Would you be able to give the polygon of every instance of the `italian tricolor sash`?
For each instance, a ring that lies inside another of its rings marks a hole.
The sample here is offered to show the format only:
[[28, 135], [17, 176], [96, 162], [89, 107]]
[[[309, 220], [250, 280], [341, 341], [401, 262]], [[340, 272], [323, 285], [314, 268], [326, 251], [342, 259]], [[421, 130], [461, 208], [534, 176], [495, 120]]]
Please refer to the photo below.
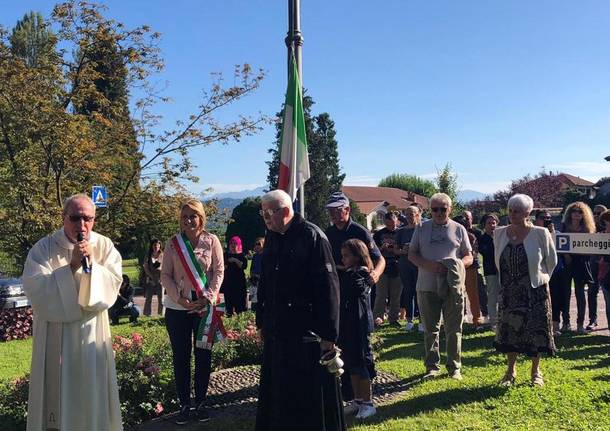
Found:
[[[225, 310], [223, 294], [210, 299], [210, 304], [203, 309], [199, 314], [201, 318], [196, 337], [196, 347], [207, 349], [211, 349], [215, 340], [222, 341], [226, 336], [226, 332], [222, 320]], [[206, 275], [198, 261], [188, 238], [183, 233], [172, 237], [172, 242], [176, 250], [181, 263], [191, 283], [195, 290], [197, 298], [203, 297], [207, 279]]]
[[213, 345], [214, 341], [223, 341], [227, 334], [222, 319], [225, 312], [224, 295], [219, 293], [217, 304], [212, 307], [206, 307], [203, 311], [202, 319], [197, 331], [196, 340], [196, 347], [211, 350]]

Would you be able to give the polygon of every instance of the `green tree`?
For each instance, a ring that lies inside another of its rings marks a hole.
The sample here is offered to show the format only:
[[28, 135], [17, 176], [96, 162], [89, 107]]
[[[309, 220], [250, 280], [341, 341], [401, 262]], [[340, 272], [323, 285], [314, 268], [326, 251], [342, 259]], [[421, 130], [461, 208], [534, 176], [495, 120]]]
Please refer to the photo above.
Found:
[[453, 203], [452, 215], [460, 214], [465, 208], [457, 201], [457, 194], [459, 187], [457, 182], [458, 178], [457, 173], [454, 172], [450, 163], [447, 163], [444, 167], [437, 172], [436, 183], [438, 192], [447, 194], [451, 199]]
[[366, 227], [367, 225], [366, 220], [366, 216], [360, 210], [360, 209], [354, 201], [350, 199], [349, 201], [350, 205], [350, 215], [353, 220], [361, 225]]
[[227, 226], [225, 237], [227, 241], [233, 236], [237, 235], [241, 238], [244, 251], [251, 250], [257, 237], [265, 236], [265, 225], [263, 219], [259, 213], [261, 206], [261, 201], [260, 197], [248, 197], [233, 209], [232, 217]]
[[[310, 167], [310, 178], [305, 184], [304, 190], [305, 196], [305, 211], [307, 219], [313, 223], [323, 228], [329, 225], [329, 218], [325, 206], [326, 201], [333, 192], [340, 190], [345, 176], [340, 170], [338, 148], [336, 137], [335, 124], [328, 113], [322, 113], [312, 118], [311, 109], [314, 103], [312, 98], [306, 95], [303, 99], [304, 112]], [[281, 121], [277, 123], [276, 144], [268, 150], [271, 155], [271, 160], [267, 162], [269, 169], [267, 178], [270, 189], [277, 188], [279, 168]], [[281, 120], [283, 112], [279, 112], [277, 117]]]
[[18, 21], [13, 29], [9, 40], [12, 54], [24, 60], [27, 67], [34, 68], [49, 60], [49, 56], [54, 53], [56, 39], [54, 34], [47, 26], [42, 15], [37, 12], [31, 11]]
[[411, 192], [430, 198], [437, 190], [434, 182], [419, 177], [415, 175], [394, 173], [384, 178], [378, 184], [379, 187], [392, 187]]
[[[267, 119], [263, 116], [241, 116], [233, 121], [219, 122], [217, 112], [257, 90], [264, 77], [263, 72], [254, 73], [248, 64], [236, 67], [231, 85], [225, 86], [222, 75], [216, 74], [209, 90], [204, 92], [200, 104], [188, 118], [177, 122], [174, 128], [162, 131], [158, 126], [161, 118], [154, 111], [154, 104], [165, 101], [148, 81], [164, 66], [158, 47], [159, 35], [145, 25], [128, 29], [121, 23], [105, 17], [105, 7], [94, 3], [72, 0], [57, 5], [44, 25], [54, 36], [53, 50], [33, 67], [29, 67], [20, 46], [24, 31], [15, 31], [12, 39], [0, 27], [0, 250], [8, 253], [22, 263], [28, 251], [37, 240], [61, 224], [61, 207], [64, 199], [72, 193], [89, 191], [94, 183], [110, 185], [110, 211], [99, 211], [95, 229], [111, 237], [128, 256], [134, 253], [136, 243], [151, 235], [142, 228], [167, 227], [167, 232], [176, 228], [178, 202], [186, 195], [183, 181], [196, 180], [191, 171], [190, 150], [217, 142], [228, 144], [256, 132]], [[142, 98], [128, 103], [130, 90], [137, 87]], [[130, 113], [127, 106], [135, 106], [135, 113]]]

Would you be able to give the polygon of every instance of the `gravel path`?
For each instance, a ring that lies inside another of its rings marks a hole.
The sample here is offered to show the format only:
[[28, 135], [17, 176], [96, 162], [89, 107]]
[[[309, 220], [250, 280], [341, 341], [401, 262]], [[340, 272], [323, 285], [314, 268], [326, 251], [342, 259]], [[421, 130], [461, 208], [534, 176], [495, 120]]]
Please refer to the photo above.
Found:
[[[224, 370], [212, 373], [208, 394], [207, 404], [212, 418], [220, 418], [225, 417], [237, 421], [246, 418], [254, 418], [256, 411], [258, 390], [259, 366], [247, 366]], [[396, 397], [406, 390], [414, 381], [399, 380], [390, 374], [379, 371], [374, 381], [373, 388], [373, 397], [376, 404], [385, 403]], [[142, 431], [181, 430], [194, 430], [202, 425], [194, 423], [187, 426], [177, 426], [170, 422], [171, 414], [144, 424], [138, 429]]]

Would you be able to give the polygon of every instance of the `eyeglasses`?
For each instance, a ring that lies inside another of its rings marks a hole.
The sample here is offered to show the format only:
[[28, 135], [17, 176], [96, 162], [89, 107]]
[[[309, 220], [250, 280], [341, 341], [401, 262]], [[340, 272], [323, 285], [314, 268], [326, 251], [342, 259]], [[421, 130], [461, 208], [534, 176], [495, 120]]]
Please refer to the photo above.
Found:
[[280, 208], [272, 209], [260, 210], [259, 213], [260, 216], [265, 217], [266, 214], [269, 217], [271, 217], [279, 211], [283, 209], [285, 207], [278, 207]]
[[198, 220], [198, 216], [197, 214], [185, 215], [187, 214], [183, 215], [182, 216], [182, 220], [187, 221], [194, 222], [197, 218]]
[[437, 213], [435, 212], [446, 213], [448, 209], [447, 207], [431, 207], [431, 211]]
[[86, 223], [92, 222], [95, 218], [94, 216], [78, 215], [69, 215], [68, 218], [71, 222], [76, 223], [81, 221], [81, 220], [85, 222]]
[[581, 214], [584, 212], [580, 209], [574, 209], [573, 208], [572, 213], [577, 213]]
[[328, 212], [332, 214], [338, 214], [342, 212], [346, 207], [342, 206], [340, 207], [331, 207], [327, 208]]
[[603, 212], [594, 212], [594, 216], [600, 216], [602, 213]]

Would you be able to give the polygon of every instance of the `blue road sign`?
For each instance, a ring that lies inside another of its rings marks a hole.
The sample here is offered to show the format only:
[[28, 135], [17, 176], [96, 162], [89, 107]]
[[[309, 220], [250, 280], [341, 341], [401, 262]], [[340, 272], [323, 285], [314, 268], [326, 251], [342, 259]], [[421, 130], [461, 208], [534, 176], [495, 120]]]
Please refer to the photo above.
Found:
[[107, 197], [108, 199], [107, 190], [105, 186], [92, 186], [92, 199], [94, 203], [97, 208], [105, 208], [108, 206]]

